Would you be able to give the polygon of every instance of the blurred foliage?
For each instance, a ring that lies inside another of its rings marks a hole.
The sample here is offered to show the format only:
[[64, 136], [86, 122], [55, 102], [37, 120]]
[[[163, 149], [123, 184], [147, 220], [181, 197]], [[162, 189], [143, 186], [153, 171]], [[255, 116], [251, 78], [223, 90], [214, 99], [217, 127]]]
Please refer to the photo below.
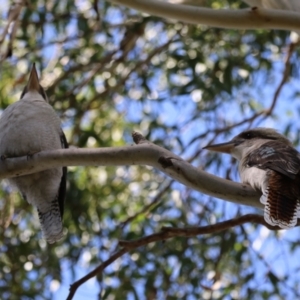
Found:
[[[51, 1], [36, 0], [27, 2], [20, 12], [16, 36], [7, 34], [1, 46], [0, 101], [1, 109], [18, 100], [32, 63], [36, 61], [42, 76], [42, 83], [55, 109], [61, 117], [64, 130], [71, 145], [78, 147], [115, 147], [132, 143], [131, 132], [136, 129], [150, 140], [218, 175], [237, 180], [237, 172], [232, 160], [227, 157], [200, 151], [203, 146], [216, 139], [225, 140], [243, 129], [261, 125], [274, 127], [291, 138], [297, 147], [300, 138], [299, 127], [299, 86], [295, 82], [299, 76], [299, 51], [297, 47], [291, 57], [291, 69], [281, 97], [275, 100], [274, 95], [284, 71], [284, 63], [290, 42], [290, 32], [259, 30], [253, 31], [220, 29], [190, 25], [145, 15], [135, 11], [103, 1]], [[183, 226], [198, 226], [210, 224], [255, 210], [223, 202], [190, 190], [150, 168], [142, 166], [68, 168], [68, 191], [64, 214], [65, 239], [54, 245], [47, 245], [42, 238], [36, 213], [33, 208], [13, 192], [4, 181], [0, 195], [0, 208], [11, 213], [12, 223], [6, 228], [0, 228], [0, 299], [60, 299], [59, 292], [67, 294], [68, 285], [97, 266], [117, 250], [118, 239], [133, 239], [156, 232], [164, 225]], [[78, 299], [294, 299], [300, 298], [298, 247], [299, 228], [285, 232], [273, 233], [260, 226], [248, 224], [219, 234], [200, 236], [196, 238], [177, 238], [138, 249], [123, 257], [106, 269], [91, 289], [89, 285], [83, 285], [77, 292]], [[245, 4], [240, 1], [207, 0], [211, 8], [246, 8]], [[2, 7], [0, 24], [3, 33], [10, 4]], [[147, 212], [138, 213], [157, 197], [156, 202]], [[136, 214], [136, 218], [126, 222], [127, 218]]]

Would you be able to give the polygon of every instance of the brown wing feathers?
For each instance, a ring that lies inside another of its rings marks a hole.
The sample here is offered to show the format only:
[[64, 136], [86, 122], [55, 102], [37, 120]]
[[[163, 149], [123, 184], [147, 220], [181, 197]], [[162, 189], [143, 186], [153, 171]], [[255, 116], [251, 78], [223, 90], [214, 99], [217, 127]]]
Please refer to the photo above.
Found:
[[292, 147], [281, 142], [275, 141], [271, 141], [264, 144], [260, 147], [254, 151], [248, 156], [247, 163], [250, 167], [254, 166], [261, 169], [268, 169], [276, 171], [284, 175], [294, 179], [296, 174], [298, 174], [300, 170], [300, 161], [299, 154], [296, 149]]
[[[270, 224], [274, 226], [278, 226], [282, 228], [289, 228], [295, 226], [297, 222], [297, 215], [299, 207], [299, 185], [296, 180], [294, 180], [275, 171], [271, 170], [268, 171], [269, 179], [269, 184], [266, 193], [267, 194], [261, 197], [265, 197], [265, 207], [264, 216], [266, 221]], [[298, 179], [300, 179], [298, 174]]]
[[283, 228], [289, 228], [295, 226], [297, 222], [298, 211], [300, 211], [300, 159], [297, 150], [281, 142], [275, 141], [271, 141], [264, 144], [256, 150], [250, 153], [246, 162], [249, 167], [256, 167], [267, 171], [268, 183], [266, 191], [262, 191], [264, 195], [261, 197], [261, 201], [265, 206], [264, 217], [269, 224]]

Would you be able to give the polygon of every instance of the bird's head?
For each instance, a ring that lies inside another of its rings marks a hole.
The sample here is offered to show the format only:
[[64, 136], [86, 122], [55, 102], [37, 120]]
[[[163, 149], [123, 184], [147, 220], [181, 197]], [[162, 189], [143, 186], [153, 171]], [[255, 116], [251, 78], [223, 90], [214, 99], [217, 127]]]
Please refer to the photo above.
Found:
[[28, 97], [32, 98], [34, 94], [35, 100], [37, 96], [49, 103], [48, 98], [44, 90], [41, 86], [39, 82], [39, 80], [35, 65], [35, 63], [34, 63], [31, 70], [28, 82], [23, 91], [20, 99], [24, 99], [27, 97]]
[[203, 149], [230, 154], [237, 159], [240, 160], [247, 154], [261, 146], [263, 144], [271, 140], [273, 140], [284, 143], [288, 145], [292, 146], [291, 142], [286, 138], [282, 135], [277, 132], [273, 129], [269, 128], [256, 128], [254, 129], [246, 130], [236, 136], [228, 142], [217, 144], [212, 145], [208, 145], [205, 147]]

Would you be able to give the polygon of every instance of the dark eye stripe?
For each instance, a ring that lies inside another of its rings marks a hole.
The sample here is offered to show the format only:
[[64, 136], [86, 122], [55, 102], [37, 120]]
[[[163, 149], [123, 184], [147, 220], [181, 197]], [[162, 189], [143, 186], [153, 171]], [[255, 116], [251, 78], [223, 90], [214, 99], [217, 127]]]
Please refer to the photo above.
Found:
[[271, 137], [273, 136], [266, 135], [261, 132], [255, 131], [249, 131], [241, 133], [238, 137], [245, 139], [261, 138], [266, 139], [273, 140], [277, 140], [277, 138], [275, 137]]

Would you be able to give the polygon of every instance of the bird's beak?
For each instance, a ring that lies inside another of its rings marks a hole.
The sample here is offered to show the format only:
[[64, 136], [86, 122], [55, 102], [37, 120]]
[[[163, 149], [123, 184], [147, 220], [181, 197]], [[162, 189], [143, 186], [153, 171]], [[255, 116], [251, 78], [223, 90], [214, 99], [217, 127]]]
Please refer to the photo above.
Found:
[[226, 153], [230, 154], [232, 150], [236, 145], [236, 143], [232, 141], [227, 142], [218, 144], [210, 145], [205, 146], [203, 149], [207, 149], [207, 150], [219, 152]]
[[38, 75], [36, 70], [35, 63], [34, 63], [31, 70], [29, 79], [27, 85], [26, 90], [29, 91], [39, 91], [40, 87]]

